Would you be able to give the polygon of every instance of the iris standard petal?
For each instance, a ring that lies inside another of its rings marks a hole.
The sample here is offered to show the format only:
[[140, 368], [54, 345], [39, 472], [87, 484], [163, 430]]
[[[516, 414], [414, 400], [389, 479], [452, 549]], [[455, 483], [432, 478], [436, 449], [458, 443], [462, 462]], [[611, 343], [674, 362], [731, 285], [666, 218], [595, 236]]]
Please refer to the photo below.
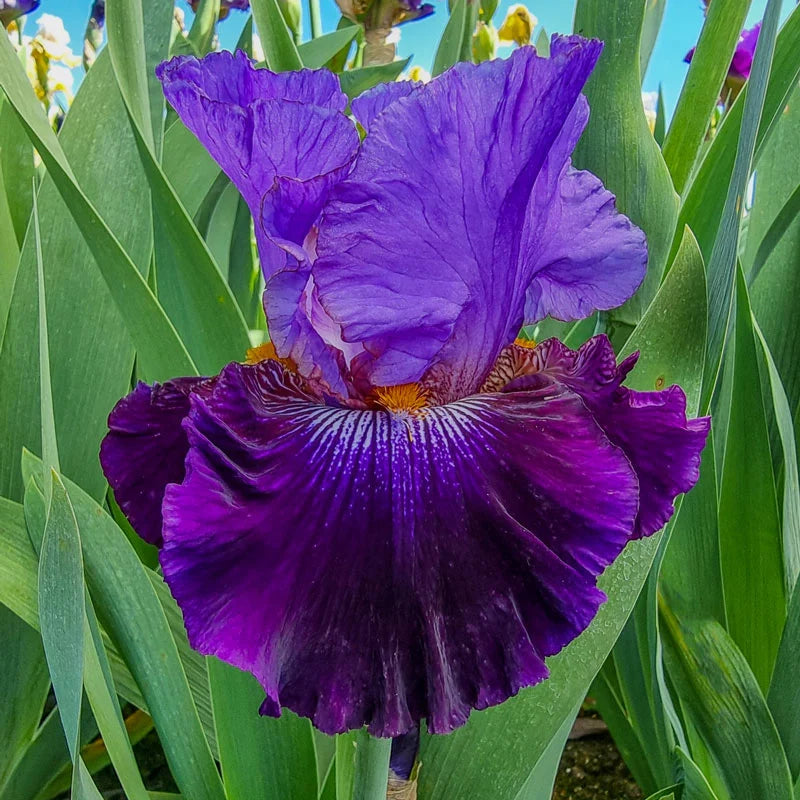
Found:
[[334, 188], [323, 217], [313, 272], [322, 304], [341, 325], [345, 341], [362, 341], [373, 362], [368, 367], [374, 385], [389, 385], [417, 381], [433, 363], [446, 366], [457, 396], [467, 395], [480, 385], [503, 346], [513, 340], [522, 323], [525, 293], [530, 277], [520, 253], [523, 226], [534, 183], [552, 148], [571, 116], [581, 89], [599, 55], [602, 43], [574, 37], [554, 38], [550, 59], [538, 58], [533, 48], [521, 48], [506, 61], [498, 60], [476, 65], [460, 64], [406, 97], [391, 104], [374, 120], [352, 173]]
[[310, 256], [308, 239], [331, 189], [345, 173], [358, 150], [359, 138], [353, 123], [343, 114], [347, 101], [335, 76], [326, 70], [277, 73], [255, 68], [241, 50], [234, 55], [222, 51], [201, 59], [178, 57], [157, 68], [166, 96], [186, 125], [196, 135], [241, 192], [252, 213], [261, 266], [266, 284], [265, 308], [271, 336], [281, 357], [291, 358], [305, 375], [320, 369], [333, 390], [346, 394], [335, 355], [315, 331], [298, 302], [309, 279]]
[[387, 83], [381, 83], [358, 96], [351, 101], [351, 111], [361, 126], [368, 132], [375, 119], [390, 105], [396, 101], [411, 94], [424, 84], [414, 81], [404, 80]]
[[162, 524], [161, 505], [167, 483], [180, 482], [184, 476], [184, 461], [189, 445], [181, 423], [189, 411], [189, 396], [192, 392], [207, 393], [215, 379], [193, 378], [179, 378], [162, 384], [148, 385], [140, 382], [132, 392], [117, 403], [108, 419], [109, 431], [102, 443], [100, 453], [101, 465], [117, 502], [138, 534], [147, 542], [159, 546], [162, 541]]
[[255, 366], [229, 365], [208, 397], [193, 396], [185, 426], [190, 443], [185, 480], [168, 487], [164, 504], [164, 546], [160, 554], [165, 577], [183, 613], [192, 646], [254, 673], [267, 693], [262, 712], [274, 716], [286, 705], [329, 734], [368, 725], [374, 735], [402, 734], [423, 717], [432, 732], [446, 732], [464, 723], [471, 709], [490, 706], [547, 677], [544, 658], [557, 652], [588, 625], [605, 596], [596, 587], [597, 574], [617, 556], [631, 536], [638, 505], [637, 479], [624, 452], [610, 443], [577, 393], [549, 384], [527, 392], [475, 396], [416, 415], [377, 410], [351, 410], [312, 403], [296, 377], [267, 360]]
[[579, 395], [611, 441], [625, 452], [639, 481], [639, 507], [634, 534], [635, 538], [650, 535], [664, 526], [673, 513], [673, 502], [677, 495], [690, 490], [698, 480], [701, 454], [710, 428], [710, 418], [686, 419], [686, 396], [679, 386], [671, 386], [661, 391], [645, 392], [635, 391], [620, 385], [638, 360], [638, 352], [618, 365], [611, 343], [605, 335], [590, 338], [578, 351], [572, 351], [556, 339], [545, 341], [532, 352], [532, 374], [513, 379], [503, 390], [513, 392], [543, 385], [542, 381], [551, 381], [556, 385], [567, 387]]
[[525, 324], [534, 323], [549, 315], [564, 321], [585, 318], [597, 310], [607, 310], [619, 306], [632, 295], [641, 283], [646, 272], [647, 250], [644, 233], [616, 210], [614, 195], [604, 188], [600, 180], [589, 172], [576, 170], [567, 163], [563, 167], [554, 192], [545, 200], [534, 195], [526, 228], [521, 258], [529, 262], [525, 270], [532, 275], [525, 304]]

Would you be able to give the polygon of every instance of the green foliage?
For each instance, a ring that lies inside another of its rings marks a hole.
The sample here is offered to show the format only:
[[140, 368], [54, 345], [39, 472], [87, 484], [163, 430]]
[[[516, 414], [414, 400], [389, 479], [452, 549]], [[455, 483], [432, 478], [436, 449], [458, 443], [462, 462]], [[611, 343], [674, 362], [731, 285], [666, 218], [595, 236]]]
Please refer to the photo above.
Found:
[[605, 42], [599, 63], [584, 89], [591, 109], [589, 123], [575, 151], [574, 160], [577, 167], [594, 172], [616, 196], [618, 208], [646, 232], [648, 244], [648, 268], [644, 283], [630, 301], [613, 313], [612, 318], [632, 325], [636, 324], [655, 295], [663, 275], [677, 217], [677, 200], [664, 159], [647, 124], [641, 101], [640, 46], [646, 5], [638, 0], [615, 0], [612, 10], [603, 0], [579, 0], [576, 7], [575, 31], [581, 35], [597, 37]]

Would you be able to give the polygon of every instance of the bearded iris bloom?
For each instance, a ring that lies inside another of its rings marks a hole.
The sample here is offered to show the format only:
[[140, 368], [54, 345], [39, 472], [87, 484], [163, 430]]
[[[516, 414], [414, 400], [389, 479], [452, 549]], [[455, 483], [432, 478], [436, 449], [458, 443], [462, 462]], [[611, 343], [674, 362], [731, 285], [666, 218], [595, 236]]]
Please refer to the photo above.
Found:
[[242, 53], [176, 58], [157, 69], [168, 100], [239, 189], [252, 211], [266, 287], [264, 302], [271, 342], [211, 378], [181, 378], [152, 386], [140, 384], [112, 410], [100, 458], [117, 500], [141, 536], [158, 545], [165, 578], [182, 609], [191, 645], [256, 675], [266, 693], [261, 713], [276, 716], [287, 706], [329, 734], [368, 725], [372, 734], [396, 737], [426, 717], [428, 731], [445, 733], [464, 723], [471, 710], [491, 706], [548, 676], [545, 661], [587, 628], [604, 598], [596, 579], [631, 540], [654, 533], [670, 518], [674, 498], [695, 484], [709, 420], [687, 420], [683, 391], [636, 392], [621, 386], [637, 357], [618, 365], [608, 339], [599, 335], [575, 352], [553, 339], [535, 346], [515, 339], [522, 325], [551, 315], [567, 321], [622, 304], [643, 280], [646, 258], [644, 234], [615, 209], [614, 198], [592, 174], [572, 168], [569, 158], [588, 118], [582, 87], [601, 52], [600, 42], [555, 36], [549, 60], [524, 47], [507, 60], [457, 66], [426, 85], [402, 82], [381, 86], [352, 101], [352, 113], [367, 133], [362, 144], [335, 75], [323, 70], [280, 73], [254, 69]]

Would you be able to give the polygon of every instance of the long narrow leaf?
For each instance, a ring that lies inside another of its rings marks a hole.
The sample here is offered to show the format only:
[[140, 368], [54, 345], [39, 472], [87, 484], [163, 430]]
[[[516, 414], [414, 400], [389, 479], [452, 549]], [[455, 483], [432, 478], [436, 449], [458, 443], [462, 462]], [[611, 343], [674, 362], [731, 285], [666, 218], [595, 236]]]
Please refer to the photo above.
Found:
[[432, 75], [437, 76], [460, 60], [465, 33], [467, 28], [468, 8], [468, 0], [455, 0], [452, 6], [449, 17], [435, 54], [432, 69]]
[[325, 66], [330, 60], [353, 40], [360, 29], [358, 25], [351, 25], [311, 40], [298, 46], [298, 52], [304, 67], [312, 69], [319, 69]]
[[719, 228], [708, 263], [709, 289], [709, 340], [706, 364], [705, 408], [709, 402], [719, 374], [725, 337], [732, 309], [741, 218], [744, 210], [744, 195], [751, 172], [758, 131], [764, 107], [781, 6], [780, 0], [768, 0], [744, 105], [741, 130], [738, 142], [732, 177], [726, 198]]
[[797, 672], [800, 661], [800, 592], [795, 586], [767, 698], [768, 704], [781, 738], [793, 779], [800, 780], [800, 726], [797, 722], [800, 718], [800, 683]]
[[303, 67], [303, 63], [292, 35], [287, 26], [276, 0], [252, 0], [251, 5], [254, 20], [263, 48], [267, 65], [274, 72], [299, 70]]
[[121, 313], [147, 372], [154, 379], [196, 374], [196, 369], [183, 344], [141, 275], [114, 235], [77, 183], [60, 145], [36, 101], [28, 89], [27, 80], [7, 38], [0, 36], [0, 85], [7, 95], [25, 129], [47, 166], [50, 174], [92, 251]]
[[786, 596], [791, 597], [800, 575], [800, 482], [798, 478], [798, 459], [792, 415], [782, 381], [766, 341], [758, 326], [754, 320], [754, 330], [762, 349], [767, 366], [772, 397], [772, 404], [783, 452], [782, 533]]
[[800, 184], [798, 184], [765, 233], [755, 254], [751, 268], [748, 274], [748, 283], [752, 284], [758, 276], [772, 253], [793, 222], [800, 216]]
[[155, 147], [150, 114], [150, 105], [145, 56], [144, 25], [144, 16], [140, 0], [107, 0], [105, 9], [107, 34], [109, 43], [108, 47], [121, 92], [128, 108], [151, 149]]
[[[81, 530], [88, 586], [96, 604], [98, 616], [105, 629], [113, 636], [145, 697], [151, 714], [161, 735], [162, 744], [175, 779], [186, 795], [196, 800], [224, 800], [222, 785], [197, 713], [175, 643], [161, 605], [145, 570], [124, 535], [106, 513], [78, 487], [67, 482]], [[160, 665], [158, 670], [152, 669], [153, 662]]]
[[348, 70], [340, 74], [340, 81], [343, 92], [351, 99], [380, 83], [393, 81], [399, 76], [409, 63], [411, 58], [392, 62], [387, 64], [370, 66], [352, 70]]
[[577, 33], [604, 40], [604, 49], [596, 68], [584, 88], [592, 114], [575, 151], [574, 160], [577, 167], [595, 173], [616, 196], [618, 208], [646, 232], [648, 248], [648, 263], [645, 281], [631, 300], [612, 314], [612, 318], [633, 325], [637, 323], [652, 300], [661, 282], [677, 218], [678, 203], [666, 165], [647, 123], [641, 101], [640, 60], [640, 44], [646, 4], [638, 0], [577, 0], [574, 26]]
[[[742, 127], [744, 106], [748, 90], [747, 85], [725, 116], [716, 136], [708, 149], [688, 191], [684, 195], [679, 221], [681, 227], [687, 223], [695, 233], [705, 258], [709, 259], [718, 232], [737, 152], [737, 143]], [[796, 56], [800, 41], [800, 8], [796, 8], [784, 24], [777, 38], [774, 57], [756, 141], [756, 162], [783, 114], [788, 99], [800, 76], [800, 64]], [[672, 255], [677, 249], [680, 238], [676, 236], [673, 244]]]
[[758, 366], [758, 354], [746, 285], [739, 268], [736, 297], [736, 329], [733, 389], [724, 461], [720, 481], [719, 518], [720, 555], [729, 632], [747, 659], [762, 689], [766, 690], [772, 670], [786, 612], [781, 533], [765, 409]]
[[663, 146], [664, 157], [671, 174], [676, 191], [682, 193], [699, 155], [713, 110], [718, 101], [723, 83], [750, 4], [750, 0], [718, 0], [709, 6], [707, 16]]
[[84, 664], [83, 652], [84, 600], [83, 565], [80, 538], [73, 508], [63, 484], [57, 473], [51, 472], [45, 479], [51, 481], [50, 500], [42, 541], [39, 568], [39, 613], [43, 643], [63, 727], [73, 764], [77, 765], [80, 757], [79, 748], [80, 722]]
[[305, 800], [316, 798], [318, 791], [314, 746], [310, 722], [287, 711], [278, 719], [263, 718], [257, 713], [264, 693], [254, 677], [213, 658], [209, 662], [209, 676], [211, 681], [218, 746], [227, 800]]
[[791, 777], [776, 728], [757, 683], [742, 654], [717, 622], [707, 621], [680, 626], [674, 617], [667, 615], [667, 654], [670, 671], [675, 677], [675, 686], [685, 709], [710, 751], [732, 798], [736, 800], [761, 800], [793, 797]]
[[[41, 244], [45, 264], [51, 377], [62, 470], [98, 499], [104, 497], [107, 485], [96, 457], [109, 409], [129, 388], [135, 351], [102, 272], [51, 179], [46, 173], [39, 183], [37, 202], [42, 221]], [[139, 270], [146, 270], [151, 249], [151, 226], [148, 210], [149, 195], [123, 102], [115, 83], [109, 53], [103, 50], [83, 81], [57, 139], [80, 175], [81, 188], [105, 219]], [[40, 449], [41, 425], [38, 402], [30, 402], [39, 392], [37, 265], [32, 225], [23, 244], [0, 357], [0, 494], [21, 501], [24, 489], [18, 465], [21, 448]], [[98, 159], [97, 152], [112, 152], [114, 158]], [[29, 146], [24, 129], [14, 116], [21, 136]], [[2, 106], [14, 115], [10, 102]], [[133, 207], [142, 213], [130, 214]]]

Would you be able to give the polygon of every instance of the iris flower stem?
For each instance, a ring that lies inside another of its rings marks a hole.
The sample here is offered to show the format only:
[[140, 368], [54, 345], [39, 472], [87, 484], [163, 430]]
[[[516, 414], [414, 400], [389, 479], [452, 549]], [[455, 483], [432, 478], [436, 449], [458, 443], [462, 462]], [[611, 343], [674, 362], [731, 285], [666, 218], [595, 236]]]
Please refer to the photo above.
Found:
[[312, 38], [316, 38], [322, 35], [322, 27], [319, 0], [308, 0], [308, 6], [311, 30]]
[[375, 738], [363, 731], [357, 738], [355, 761], [353, 800], [385, 800], [387, 791], [390, 753], [392, 740], [388, 738]]

